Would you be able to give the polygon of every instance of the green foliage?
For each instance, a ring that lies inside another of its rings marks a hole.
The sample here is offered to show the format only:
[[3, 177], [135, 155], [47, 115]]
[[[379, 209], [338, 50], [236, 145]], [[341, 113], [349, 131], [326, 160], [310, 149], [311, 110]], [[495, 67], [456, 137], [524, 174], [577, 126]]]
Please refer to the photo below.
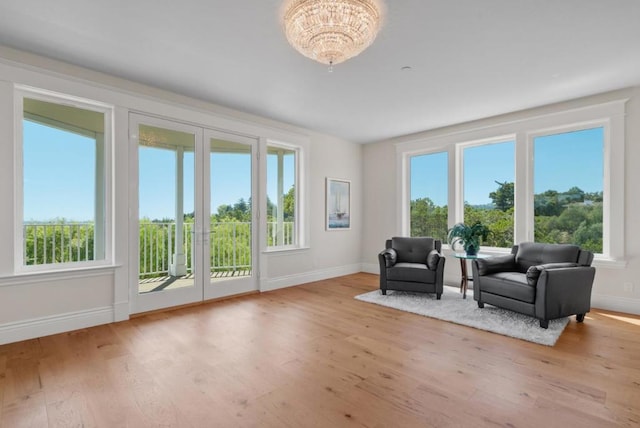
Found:
[[567, 205], [559, 215], [535, 215], [535, 239], [537, 242], [556, 243], [569, 243], [577, 245], [584, 249], [598, 253], [602, 253], [602, 237], [603, 217], [602, 202], [586, 204], [577, 202]]
[[514, 207], [510, 208], [506, 211], [494, 209], [484, 209], [465, 204], [464, 211], [464, 218], [467, 223], [472, 224], [479, 222], [487, 227], [491, 232], [488, 237], [483, 238], [482, 245], [501, 248], [510, 248], [514, 242]]
[[241, 222], [231, 221], [229, 222], [213, 223], [210, 244], [211, 266], [212, 271], [218, 272], [223, 271], [233, 271], [251, 268], [251, 222]]
[[489, 194], [489, 196], [492, 200], [494, 205], [498, 210], [502, 211], [506, 211], [514, 207], [514, 182], [506, 182], [502, 183], [495, 181], [499, 186], [497, 190]]
[[26, 265], [35, 265], [78, 262], [94, 260], [94, 225], [90, 223], [73, 223], [61, 218], [45, 223], [25, 223], [24, 232], [24, 252]]
[[216, 214], [212, 214], [212, 222], [228, 221], [251, 222], [251, 198], [248, 202], [241, 198], [235, 205], [229, 205], [223, 204], [218, 206]]
[[[602, 253], [603, 210], [602, 206], [603, 196], [602, 192], [586, 192], [575, 186], [563, 193], [550, 189], [538, 194], [534, 195], [534, 211], [535, 241], [550, 243], [571, 243], [597, 253]], [[465, 204], [464, 209], [465, 222], [472, 225], [479, 223], [486, 226], [490, 231], [489, 235], [483, 238], [482, 245], [504, 248], [510, 248], [514, 243], [514, 182], [496, 182], [499, 187], [488, 195], [493, 201], [492, 206], [476, 206]], [[448, 214], [446, 206], [438, 207], [428, 198], [419, 198], [410, 202], [411, 236], [432, 236], [438, 239], [448, 239], [446, 228]]]
[[448, 210], [447, 206], [440, 207], [436, 206], [430, 198], [420, 198], [410, 202], [411, 230], [411, 236], [427, 236], [444, 241], [447, 235], [447, 228]]
[[293, 185], [283, 197], [284, 201], [283, 200], [284, 210], [284, 221], [293, 221], [295, 214], [295, 189]]

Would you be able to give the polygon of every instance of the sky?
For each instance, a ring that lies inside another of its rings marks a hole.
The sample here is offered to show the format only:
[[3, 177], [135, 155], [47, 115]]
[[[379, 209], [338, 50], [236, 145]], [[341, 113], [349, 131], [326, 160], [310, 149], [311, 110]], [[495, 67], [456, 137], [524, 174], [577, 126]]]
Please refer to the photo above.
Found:
[[[60, 218], [76, 221], [91, 221], [94, 217], [95, 140], [24, 120], [24, 220], [29, 221], [44, 221]], [[564, 191], [576, 186], [587, 192], [603, 191], [603, 128], [595, 128], [568, 133], [534, 138], [534, 193], [540, 193], [550, 189]], [[514, 181], [514, 141], [464, 148], [464, 200], [473, 205], [491, 204], [489, 194], [499, 186], [494, 182]], [[164, 149], [141, 147], [139, 175], [140, 216], [152, 219], [175, 218], [175, 152]], [[211, 210], [214, 214], [220, 204], [234, 205], [241, 198], [250, 199], [251, 168], [249, 156], [245, 154], [211, 154]], [[416, 156], [411, 158], [411, 199], [428, 196], [437, 205], [447, 205], [446, 181], [448, 164], [446, 152]], [[184, 159], [184, 213], [194, 212], [194, 158], [192, 152], [186, 152]], [[276, 202], [276, 156], [268, 155], [267, 160], [267, 193], [272, 202]], [[293, 156], [285, 156], [285, 192], [293, 185], [295, 173]]]
[[[28, 121], [24, 121], [24, 220], [29, 221], [46, 221], [59, 218], [76, 221], [92, 221], [94, 217], [95, 140]], [[175, 152], [165, 149], [141, 147], [139, 151], [139, 216], [152, 219], [175, 218], [176, 161]], [[249, 154], [229, 154], [211, 153], [211, 212], [216, 214], [219, 204], [233, 205], [243, 198], [248, 201], [251, 196], [251, 167]], [[184, 152], [184, 213], [194, 212], [194, 157], [192, 152]], [[276, 201], [277, 189], [277, 158], [270, 155], [267, 159], [267, 194], [272, 201]], [[284, 173], [284, 187], [285, 192], [294, 184], [294, 156], [285, 156]]]
[[95, 161], [86, 162], [95, 159], [95, 140], [72, 133], [66, 132], [25, 120], [23, 128], [24, 147], [23, 151], [24, 199], [24, 220], [29, 221], [42, 221], [60, 218], [79, 220], [94, 219], [94, 191]]
[[[603, 191], [603, 128], [592, 129], [534, 138], [534, 193], [541, 193], [550, 189], [564, 192], [575, 185], [586, 192]], [[471, 205], [482, 205], [491, 203], [490, 193], [498, 188], [497, 182], [514, 182], [515, 172], [515, 143], [511, 141], [499, 143], [465, 148], [463, 153], [464, 165], [464, 200]], [[411, 200], [427, 196], [438, 206], [447, 205], [447, 188], [446, 184], [448, 167], [448, 156], [446, 152], [411, 157]]]

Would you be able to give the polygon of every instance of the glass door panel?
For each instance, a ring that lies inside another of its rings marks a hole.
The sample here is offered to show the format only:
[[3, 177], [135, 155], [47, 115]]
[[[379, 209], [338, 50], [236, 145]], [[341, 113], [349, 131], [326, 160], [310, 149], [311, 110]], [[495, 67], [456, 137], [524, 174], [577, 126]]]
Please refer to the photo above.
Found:
[[138, 231], [132, 235], [130, 265], [139, 267], [130, 273], [132, 313], [147, 311], [257, 290], [258, 286], [254, 267], [257, 260], [256, 237], [256, 210], [252, 201], [256, 201], [257, 177], [255, 163], [258, 140], [132, 113], [130, 124], [133, 142], [130, 154], [132, 161], [132, 171], [137, 171], [137, 192], [131, 192], [130, 205], [139, 208], [130, 223], [131, 230]]
[[253, 172], [254, 156], [257, 145], [256, 140], [239, 136], [211, 131], [206, 131], [204, 140], [208, 142], [209, 158], [209, 196], [210, 222], [208, 231], [209, 244], [205, 250], [209, 269], [209, 286], [205, 288], [205, 298], [210, 298], [250, 291], [257, 289], [257, 282], [254, 276], [253, 265], [257, 259], [254, 246], [255, 238], [254, 192], [255, 187], [254, 180], [256, 176]]
[[202, 230], [198, 217], [196, 176], [197, 168], [195, 151], [202, 134], [199, 129], [186, 125], [135, 115], [131, 125], [137, 136], [138, 194], [137, 291], [133, 299], [138, 312], [202, 300], [202, 285], [197, 278], [202, 258], [202, 252], [197, 243], [198, 230]]

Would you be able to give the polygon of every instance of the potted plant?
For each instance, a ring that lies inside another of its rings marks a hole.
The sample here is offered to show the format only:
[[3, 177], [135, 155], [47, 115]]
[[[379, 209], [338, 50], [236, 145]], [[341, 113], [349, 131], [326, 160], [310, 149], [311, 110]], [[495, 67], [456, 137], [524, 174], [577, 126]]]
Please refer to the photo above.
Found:
[[456, 223], [448, 232], [448, 239], [449, 243], [453, 249], [456, 244], [460, 244], [464, 249], [468, 256], [476, 256], [479, 250], [481, 239], [486, 240], [490, 232], [489, 229], [478, 221], [469, 227], [463, 223]]

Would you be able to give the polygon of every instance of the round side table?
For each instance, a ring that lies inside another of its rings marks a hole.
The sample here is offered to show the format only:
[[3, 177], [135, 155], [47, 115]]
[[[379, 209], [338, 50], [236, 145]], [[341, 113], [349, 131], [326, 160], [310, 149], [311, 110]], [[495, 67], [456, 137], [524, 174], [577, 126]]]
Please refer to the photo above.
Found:
[[463, 299], [466, 299], [466, 293], [468, 286], [469, 277], [468, 276], [467, 264], [466, 261], [471, 260], [490, 257], [490, 255], [481, 254], [479, 253], [475, 255], [468, 255], [465, 253], [454, 253], [454, 257], [458, 258], [460, 260], [461, 268], [461, 274], [462, 276], [460, 286], [460, 291], [463, 295]]

